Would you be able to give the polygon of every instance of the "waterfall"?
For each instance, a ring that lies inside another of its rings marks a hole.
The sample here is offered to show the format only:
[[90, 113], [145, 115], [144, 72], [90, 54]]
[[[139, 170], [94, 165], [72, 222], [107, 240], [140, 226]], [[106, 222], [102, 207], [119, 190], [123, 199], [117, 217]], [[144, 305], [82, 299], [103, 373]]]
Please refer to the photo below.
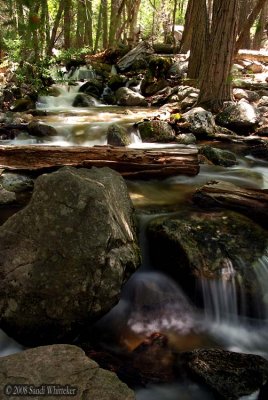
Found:
[[268, 323], [268, 249], [267, 247], [262, 257], [260, 257], [254, 268], [256, 274], [256, 278], [259, 284], [260, 290], [261, 306], [263, 310], [262, 314], [264, 315]]
[[226, 257], [225, 262], [225, 267], [221, 271], [221, 277], [218, 279], [208, 279], [202, 278], [201, 283], [204, 302], [204, 310], [206, 318], [216, 321], [218, 323], [223, 321], [237, 321], [238, 315], [237, 293], [236, 284], [236, 273], [233, 267], [232, 261]]

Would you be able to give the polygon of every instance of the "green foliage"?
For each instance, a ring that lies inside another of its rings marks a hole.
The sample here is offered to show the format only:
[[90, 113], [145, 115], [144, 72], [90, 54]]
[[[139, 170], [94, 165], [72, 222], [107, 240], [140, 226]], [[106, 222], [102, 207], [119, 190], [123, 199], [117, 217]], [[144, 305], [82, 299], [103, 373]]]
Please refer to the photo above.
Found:
[[4, 47], [8, 53], [10, 59], [14, 62], [19, 62], [21, 59], [21, 52], [22, 40], [20, 39], [3, 38]]

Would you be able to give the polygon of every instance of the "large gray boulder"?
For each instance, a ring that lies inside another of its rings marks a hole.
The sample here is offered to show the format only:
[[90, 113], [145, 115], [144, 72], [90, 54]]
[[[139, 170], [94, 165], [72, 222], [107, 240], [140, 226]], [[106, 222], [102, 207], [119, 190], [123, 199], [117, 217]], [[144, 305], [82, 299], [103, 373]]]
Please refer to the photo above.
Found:
[[201, 138], [209, 137], [214, 135], [216, 130], [216, 126], [214, 118], [211, 112], [208, 111], [200, 107], [195, 107], [190, 110], [182, 115], [183, 118], [190, 124], [189, 128], [192, 133], [194, 133], [197, 138]]
[[240, 103], [228, 105], [224, 110], [217, 114], [216, 121], [218, 125], [226, 127], [240, 134], [247, 134], [255, 130], [260, 122], [260, 118], [258, 114], [257, 109], [252, 105], [245, 102], [238, 102]]
[[66, 345], [52, 345], [48, 346], [39, 347], [1, 358], [0, 373], [0, 390], [3, 398], [15, 399], [19, 396], [11, 396], [17, 392], [14, 391], [20, 387], [25, 398], [37, 399], [66, 398], [78, 400], [135, 400], [134, 392], [125, 384], [120, 381], [115, 373], [104, 370], [94, 361], [88, 358], [82, 350], [76, 346]]
[[1, 275], [0, 288], [0, 320], [2, 329], [18, 341], [27, 345], [53, 343], [65, 340], [73, 340], [83, 327], [109, 311], [118, 300], [122, 285], [139, 265], [140, 258], [133, 221], [133, 209], [125, 183], [119, 174], [107, 168], [78, 169], [65, 167], [54, 173], [43, 175], [36, 180], [34, 192], [29, 205], [9, 219], [0, 229], [0, 271]]

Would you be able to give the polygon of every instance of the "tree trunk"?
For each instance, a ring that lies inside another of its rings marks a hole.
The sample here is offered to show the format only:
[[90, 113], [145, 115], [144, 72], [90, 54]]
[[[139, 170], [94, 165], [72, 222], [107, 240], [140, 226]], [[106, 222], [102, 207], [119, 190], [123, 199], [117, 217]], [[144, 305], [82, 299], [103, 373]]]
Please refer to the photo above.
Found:
[[257, 22], [256, 30], [253, 41], [253, 45], [252, 48], [259, 51], [262, 46], [262, 41], [265, 36], [267, 40], [267, 33], [265, 33], [267, 23], [268, 11], [268, 2], [266, 2], [262, 8], [258, 23]]
[[79, 146], [62, 147], [58, 146], [44, 146], [32, 145], [30, 146], [0, 146], [0, 167], [10, 170], [37, 170], [51, 168], [57, 168], [66, 165], [85, 167], [90, 167], [94, 166], [101, 167], [105, 166], [116, 170], [126, 177], [141, 178], [164, 177], [174, 175], [183, 174], [191, 176], [197, 175], [199, 171], [198, 156], [198, 149], [190, 148], [149, 150], [133, 149], [116, 147], [102, 146], [87, 147]]
[[239, 35], [237, 40], [236, 43], [235, 51], [238, 52], [238, 50], [242, 48], [242, 44], [244, 43], [244, 39], [245, 37], [248, 33], [254, 22], [258, 16], [261, 10], [267, 2], [268, 0], [257, 0], [257, 2], [255, 6], [250, 14], [247, 19], [243, 27], [242, 31], [239, 32]]
[[106, 49], [107, 49], [108, 45], [108, 7], [107, 0], [102, 0], [103, 5], [102, 6], [102, 18], [103, 36], [102, 34], [103, 40], [103, 48]]
[[[240, 0], [240, 9], [238, 23], [238, 32], [242, 31], [247, 20], [248, 16], [252, 10], [252, 8], [254, 4], [252, 4], [252, 0]], [[241, 42], [241, 48], [244, 49], [250, 49], [251, 45], [250, 30], [248, 30], [245, 34], [243, 38], [243, 42]]]
[[57, 13], [55, 19], [53, 27], [51, 34], [51, 36], [47, 51], [49, 56], [50, 55], [52, 54], [52, 50], [55, 44], [57, 33], [62, 16], [64, 8], [65, 2], [64, 0], [60, 0]]
[[224, 2], [220, 0], [214, 0], [212, 26], [206, 53], [201, 70], [200, 79], [200, 93], [197, 102], [198, 105], [212, 110], [216, 112], [222, 107], [224, 101], [232, 101], [231, 72], [235, 47], [235, 41], [237, 30], [237, 17], [239, 0], [225, 0]]
[[180, 51], [182, 53], [186, 53], [190, 50], [193, 33], [193, 31], [195, 27], [193, 23], [193, 12], [196, 0], [189, 0], [188, 3], [185, 18], [185, 22], [184, 29], [181, 42]]
[[93, 47], [93, 31], [92, 22], [93, 24], [92, 17], [93, 13], [92, 6], [92, 0], [85, 0], [85, 8], [84, 25], [85, 25], [84, 29], [85, 33], [84, 40], [84, 44], [87, 45], [91, 48]]
[[103, 5], [101, 1], [99, 7], [98, 22], [96, 31], [96, 35], [94, 47], [94, 53], [96, 53], [97, 52], [100, 38], [102, 29], [102, 15]]
[[64, 0], [64, 32], [63, 30], [64, 38], [64, 47], [66, 50], [70, 48], [71, 46], [71, 30], [72, 20], [71, 16], [72, 2], [71, 0]]
[[188, 78], [193, 79], [198, 79], [199, 77], [201, 67], [204, 61], [204, 57], [206, 49], [209, 31], [209, 27], [208, 22], [209, 22], [206, 4], [206, 0], [196, 0], [192, 12], [192, 23], [196, 28], [195, 34], [192, 35], [190, 56], [189, 58], [188, 75], [187, 73]]

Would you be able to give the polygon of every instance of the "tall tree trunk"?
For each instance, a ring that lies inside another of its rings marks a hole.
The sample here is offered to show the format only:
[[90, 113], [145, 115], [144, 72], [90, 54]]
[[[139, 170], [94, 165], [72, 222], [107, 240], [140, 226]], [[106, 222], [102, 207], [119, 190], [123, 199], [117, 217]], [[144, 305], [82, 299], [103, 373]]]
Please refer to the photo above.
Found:
[[267, 2], [268, 0], [257, 0], [256, 4], [252, 11], [248, 17], [242, 29], [243, 30], [239, 32], [239, 36], [236, 43], [235, 51], [238, 52], [242, 47], [242, 45], [244, 41], [245, 36], [247, 35], [254, 22], [258, 16], [261, 10]]
[[185, 53], [186, 53], [190, 50], [193, 33], [193, 29], [195, 28], [193, 22], [193, 12], [196, 0], [189, 0], [188, 3], [185, 18], [185, 22], [184, 29], [181, 42], [180, 51], [180, 52]]
[[268, 2], [266, 2], [262, 8], [258, 23], [257, 22], [256, 30], [253, 41], [253, 49], [258, 50], [262, 47], [262, 42], [264, 35], [265, 30], [267, 22], [268, 12]]
[[[252, 0], [240, 0], [240, 8], [238, 24], [238, 32], [242, 31], [245, 24], [254, 4], [252, 4]], [[250, 28], [247, 32], [246, 30], [244, 37], [243, 35], [243, 40], [241, 43], [241, 48], [246, 49], [250, 49], [251, 47]]]
[[194, 7], [192, 13], [192, 23], [196, 28], [195, 34], [192, 36], [188, 70], [188, 78], [195, 79], [199, 78], [200, 70], [202, 65], [204, 61], [204, 57], [208, 39], [209, 29], [209, 19], [207, 9], [206, 0], [195, 0]]
[[69, 49], [71, 46], [71, 22], [72, 24], [71, 15], [72, 1], [70, 0], [64, 0], [64, 33], [63, 31], [64, 37], [64, 47], [65, 49]]
[[231, 70], [235, 48], [235, 42], [237, 31], [237, 17], [239, 9], [239, 0], [214, 0], [213, 9], [213, 15], [211, 31], [207, 48], [206, 55], [204, 58], [200, 76], [200, 93], [198, 99], [197, 104], [213, 111], [218, 111], [222, 106], [224, 101], [228, 101], [232, 100], [231, 74]]
[[108, 5], [107, 0], [102, 0], [102, 20], [103, 36], [102, 34], [103, 42], [103, 47], [105, 50], [108, 46]]
[[77, 14], [76, 25], [76, 35], [75, 40], [76, 48], [80, 48], [83, 47], [84, 43], [85, 23], [85, 11], [86, 13], [85, 6], [85, 1], [83, 0], [77, 0], [76, 5]]
[[49, 56], [50, 55], [52, 54], [52, 50], [55, 44], [55, 43], [60, 22], [61, 19], [63, 14], [65, 4], [65, 0], [60, 0], [57, 13], [55, 19], [52, 31], [50, 40], [47, 51]]
[[85, 31], [84, 44], [87, 45], [92, 48], [93, 46], [93, 36], [92, 17], [93, 13], [92, 6], [92, 0], [85, 0]]
[[102, 26], [102, 11], [103, 5], [101, 0], [99, 7], [98, 22], [97, 26], [95, 42], [94, 47], [94, 52], [95, 54], [98, 49], [98, 47], [101, 34]]

